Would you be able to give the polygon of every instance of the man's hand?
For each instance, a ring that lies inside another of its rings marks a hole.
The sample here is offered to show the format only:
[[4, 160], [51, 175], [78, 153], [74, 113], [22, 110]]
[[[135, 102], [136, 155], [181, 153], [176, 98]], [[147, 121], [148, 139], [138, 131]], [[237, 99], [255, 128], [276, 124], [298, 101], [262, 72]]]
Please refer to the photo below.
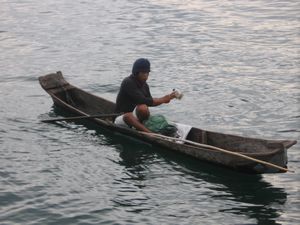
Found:
[[164, 96], [165, 97], [158, 98], [154, 98], [153, 101], [153, 106], [155, 106], [165, 103], [169, 103], [172, 99], [177, 98], [178, 93], [177, 91], [173, 91], [169, 94]]
[[169, 94], [163, 97], [164, 99], [164, 103], [169, 103], [172, 99], [176, 98], [176, 94], [174, 90], [173, 92], [172, 92]]
[[174, 90], [173, 90], [171, 94], [170, 95], [171, 100], [175, 98], [177, 98], [177, 96], [178, 92]]

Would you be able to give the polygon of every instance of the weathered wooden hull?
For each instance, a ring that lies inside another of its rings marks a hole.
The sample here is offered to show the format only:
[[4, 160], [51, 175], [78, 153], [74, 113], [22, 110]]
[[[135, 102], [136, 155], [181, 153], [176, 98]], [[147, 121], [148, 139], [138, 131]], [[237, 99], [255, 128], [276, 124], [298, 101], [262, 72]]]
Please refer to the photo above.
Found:
[[[184, 144], [158, 137], [146, 135], [133, 129], [118, 127], [113, 122], [114, 118], [98, 119], [90, 119], [101, 127], [116, 132], [156, 145], [191, 156], [204, 161], [210, 162], [231, 168], [242, 172], [255, 173], [276, 173], [283, 172], [278, 169], [274, 168], [236, 156], [208, 148], [196, 146], [188, 144]], [[189, 140], [225, 149], [239, 153], [283, 167], [287, 169], [287, 149], [296, 143], [296, 141], [286, 140], [268, 140], [244, 137], [208, 131], [197, 128], [192, 128], [187, 138]], [[109, 114], [114, 112], [115, 103], [88, 93], [70, 84], [65, 80], [60, 72], [48, 75], [39, 77], [40, 84], [52, 98], [55, 105], [69, 112], [79, 115]]]

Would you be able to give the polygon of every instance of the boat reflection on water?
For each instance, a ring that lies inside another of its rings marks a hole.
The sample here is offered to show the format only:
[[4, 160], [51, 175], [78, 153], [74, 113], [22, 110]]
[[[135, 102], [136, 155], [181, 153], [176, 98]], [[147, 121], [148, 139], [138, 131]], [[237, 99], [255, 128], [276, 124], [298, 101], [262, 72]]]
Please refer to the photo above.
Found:
[[[287, 194], [283, 188], [274, 187], [271, 183], [265, 181], [262, 175], [253, 175], [240, 173], [218, 166], [203, 162], [187, 156], [171, 152], [167, 150], [130, 140], [125, 137], [117, 137], [111, 139], [111, 144], [117, 146], [120, 158], [119, 164], [125, 167], [130, 174], [132, 180], [137, 180], [141, 181], [151, 178], [151, 172], [149, 168], [151, 164], [160, 163], [166, 164], [186, 179], [191, 179], [190, 184], [194, 185], [197, 190], [198, 194], [201, 194], [201, 188], [198, 184], [209, 183], [205, 186], [213, 191], [211, 197], [217, 201], [225, 203], [218, 212], [223, 213], [230, 213], [238, 215], [243, 215], [251, 219], [255, 219], [258, 224], [276, 224], [276, 220], [280, 217], [280, 206], [284, 205], [287, 199]], [[226, 207], [227, 202], [229, 202], [228, 207]]]

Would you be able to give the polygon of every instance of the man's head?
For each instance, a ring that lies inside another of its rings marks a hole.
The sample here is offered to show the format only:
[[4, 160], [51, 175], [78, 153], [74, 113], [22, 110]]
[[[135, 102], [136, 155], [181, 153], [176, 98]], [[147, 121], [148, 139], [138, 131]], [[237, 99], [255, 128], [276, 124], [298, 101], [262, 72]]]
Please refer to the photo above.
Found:
[[133, 65], [132, 70], [132, 74], [135, 76], [139, 75], [139, 73], [148, 73], [149, 75], [150, 69], [150, 63], [148, 59], [142, 58], [140, 58], [136, 60]]

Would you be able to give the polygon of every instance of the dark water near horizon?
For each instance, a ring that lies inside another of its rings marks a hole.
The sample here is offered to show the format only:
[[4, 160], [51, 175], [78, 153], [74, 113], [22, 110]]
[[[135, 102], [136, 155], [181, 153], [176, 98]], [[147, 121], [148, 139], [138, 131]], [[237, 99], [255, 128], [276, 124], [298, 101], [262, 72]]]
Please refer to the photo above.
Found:
[[46, 124], [39, 122], [43, 118], [61, 116], [62, 112], [55, 110], [50, 97], [39, 87], [37, 77], [61, 70], [69, 82], [88, 91], [114, 101], [121, 81], [130, 73], [133, 61], [140, 57], [146, 57], [152, 62], [152, 71], [149, 80], [153, 96], [161, 96], [176, 88], [184, 93], [184, 99], [151, 109], [153, 113], [162, 113], [172, 120], [210, 130], [263, 138], [300, 140], [299, 37], [300, 28], [299, 19], [300, 1], [269, 1], [265, 0], [249, 1], [162, 0], [138, 1], [134, 0], [94, 1], [41, 1], [33, 0], [15, 1], [1, 0], [0, 5], [0, 163], [0, 224], [183, 224], [300, 224], [299, 171], [299, 143], [288, 150], [289, 168], [296, 173], [256, 175], [246, 175], [208, 164], [102, 130], [98, 130], [89, 124], [72, 123]]

